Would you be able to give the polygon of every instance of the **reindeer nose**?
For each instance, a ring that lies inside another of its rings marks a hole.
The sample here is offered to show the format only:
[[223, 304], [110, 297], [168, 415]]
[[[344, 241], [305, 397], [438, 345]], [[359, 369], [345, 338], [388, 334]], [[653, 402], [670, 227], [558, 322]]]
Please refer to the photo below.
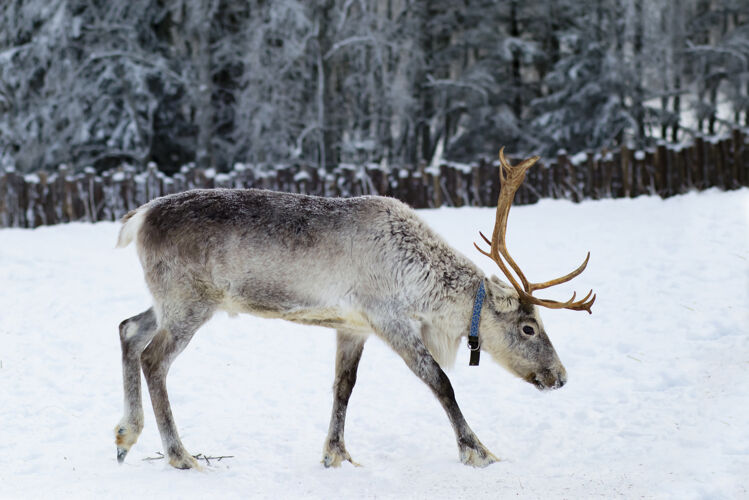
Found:
[[557, 387], [559, 388], [563, 387], [566, 383], [567, 381], [566, 374], [560, 374], [557, 379]]

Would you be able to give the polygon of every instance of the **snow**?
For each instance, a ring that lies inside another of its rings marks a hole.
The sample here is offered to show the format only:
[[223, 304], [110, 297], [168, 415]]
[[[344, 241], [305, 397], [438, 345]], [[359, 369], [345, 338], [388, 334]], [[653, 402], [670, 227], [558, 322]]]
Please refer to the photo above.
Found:
[[[437, 401], [391, 350], [375, 337], [367, 342], [349, 408], [346, 430], [347, 450], [364, 466], [327, 470], [319, 463], [331, 408], [335, 334], [329, 330], [246, 316], [217, 315], [196, 336], [172, 368], [169, 379], [170, 398], [182, 440], [192, 453], [234, 456], [193, 471], [175, 471], [161, 460], [145, 461], [162, 448], [146, 392], [144, 401], [145, 430], [122, 466], [116, 463], [113, 430], [122, 413], [121, 369], [117, 324], [150, 306], [134, 248], [114, 250], [118, 223], [71, 224], [27, 230], [0, 229], [0, 498], [593, 498], [747, 498], [749, 494], [749, 309], [749, 189], [731, 192], [707, 191], [662, 200], [654, 197], [573, 203], [553, 200], [512, 208], [507, 246], [531, 279], [544, 280], [572, 269], [591, 251], [590, 267], [571, 285], [541, 295], [564, 299], [573, 288], [585, 294], [590, 287], [599, 295], [592, 313], [543, 310], [544, 324], [568, 372], [569, 382], [562, 390], [542, 393], [500, 368], [485, 354], [479, 367], [468, 367], [468, 349], [461, 348], [455, 369], [448, 373], [465, 417], [484, 444], [504, 461], [481, 470], [460, 465], [451, 426]], [[490, 207], [420, 211], [425, 220], [488, 273], [496, 273], [495, 265], [472, 249], [479, 230], [491, 231], [495, 211]]]
[[583, 165], [586, 161], [587, 163], [587, 156], [588, 158], [587, 152], [581, 152], [574, 155], [570, 158], [570, 162], [574, 165], [576, 166]]
[[447, 164], [449, 167], [459, 171], [465, 174], [472, 172], [472, 166], [469, 164], [451, 161], [448, 162], [444, 161], [441, 163]]
[[303, 181], [307, 181], [311, 180], [311, 175], [305, 170], [301, 170], [295, 174], [294, 177], [294, 181], [297, 182]]

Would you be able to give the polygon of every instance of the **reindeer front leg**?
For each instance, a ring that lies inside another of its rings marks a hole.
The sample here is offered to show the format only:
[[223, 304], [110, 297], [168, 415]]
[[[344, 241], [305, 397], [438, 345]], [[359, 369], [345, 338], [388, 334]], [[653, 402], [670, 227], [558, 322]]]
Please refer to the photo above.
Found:
[[353, 461], [345, 447], [344, 440], [344, 431], [346, 412], [349, 399], [356, 380], [358, 367], [366, 337], [337, 330], [337, 336], [336, 373], [333, 387], [334, 399], [328, 435], [324, 446], [322, 463], [327, 467], [339, 467], [344, 459], [355, 465], [360, 465]]
[[419, 335], [421, 324], [414, 320], [385, 319], [375, 326], [375, 330], [383, 337], [404, 360], [409, 368], [423, 381], [427, 384], [442, 405], [446, 412], [454, 430], [459, 450], [459, 457], [462, 463], [476, 467], [485, 467], [499, 460], [479, 440], [470, 428], [464, 418], [455, 399], [454, 391], [447, 376], [430, 354]]

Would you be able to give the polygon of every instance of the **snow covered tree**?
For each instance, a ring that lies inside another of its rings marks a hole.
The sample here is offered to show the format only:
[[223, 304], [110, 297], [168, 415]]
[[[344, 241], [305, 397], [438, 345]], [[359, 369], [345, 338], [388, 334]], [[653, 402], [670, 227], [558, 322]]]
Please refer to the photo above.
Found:
[[494, 154], [500, 142], [515, 151], [555, 153], [557, 149], [612, 147], [630, 140], [641, 146], [668, 135], [675, 141], [700, 131], [711, 133], [749, 118], [749, 4], [744, 0], [472, 0], [250, 0], [238, 3], [227, 0], [133, 0], [124, 3], [101, 0], [6, 0], [0, 4], [0, 164], [14, 164], [23, 172], [67, 163], [77, 170], [91, 164], [101, 170], [125, 161], [137, 164], [153, 161], [169, 172], [188, 162], [223, 169], [238, 161], [272, 163], [299, 160], [330, 167], [341, 162], [381, 161], [415, 166], [445, 157], [468, 161], [482, 154]]

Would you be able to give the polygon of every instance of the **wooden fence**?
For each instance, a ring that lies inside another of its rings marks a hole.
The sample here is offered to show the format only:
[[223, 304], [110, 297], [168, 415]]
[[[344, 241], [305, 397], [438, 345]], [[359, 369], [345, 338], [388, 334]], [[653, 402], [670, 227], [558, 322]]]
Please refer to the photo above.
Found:
[[[383, 169], [379, 164], [357, 165], [341, 164], [330, 173], [303, 162], [286, 165], [235, 165], [230, 172], [217, 174], [188, 165], [169, 178], [150, 163], [142, 172], [127, 164], [97, 176], [92, 167], [74, 175], [63, 164], [56, 172], [21, 175], [11, 169], [0, 170], [0, 227], [35, 227], [73, 221], [110, 221], [118, 219], [130, 210], [156, 197], [193, 188], [261, 188], [327, 196], [352, 196], [366, 194], [378, 194], [396, 197], [416, 208], [447, 206], [492, 206], [496, 204], [499, 188], [498, 165], [497, 161], [482, 160], [470, 165], [447, 163], [438, 167], [396, 168]], [[624, 147], [615, 151], [579, 154], [569, 158], [563, 151], [553, 160], [540, 162], [528, 172], [527, 180], [516, 195], [515, 204], [533, 203], [540, 198], [560, 198], [573, 200], [630, 197], [646, 194], [667, 197], [695, 189], [699, 190], [716, 186], [727, 190], [749, 185], [749, 150], [745, 131], [736, 128], [730, 137], [705, 139], [698, 138], [688, 146], [668, 146], [664, 144], [652, 149], [637, 151]]]

